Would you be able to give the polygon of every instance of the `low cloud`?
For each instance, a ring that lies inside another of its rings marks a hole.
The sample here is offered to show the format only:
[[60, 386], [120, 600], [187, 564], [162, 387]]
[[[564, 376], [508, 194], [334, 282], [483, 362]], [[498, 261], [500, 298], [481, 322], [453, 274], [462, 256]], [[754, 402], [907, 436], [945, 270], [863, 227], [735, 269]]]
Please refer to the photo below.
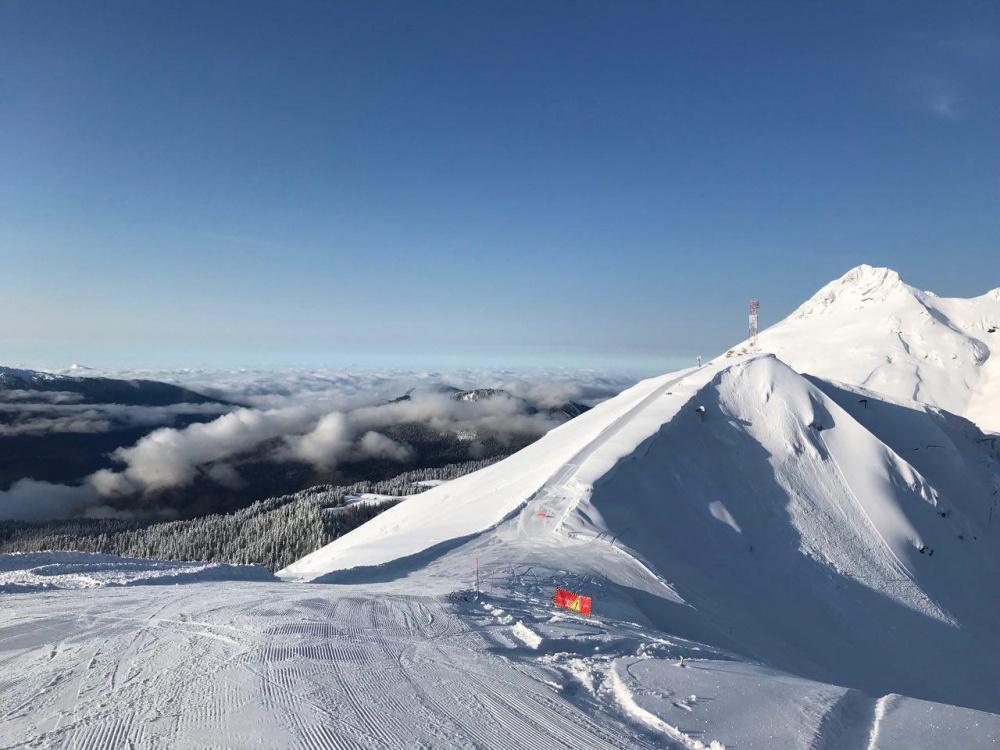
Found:
[[211, 403], [199, 404], [187, 403], [159, 406], [126, 405], [120, 404], [80, 404], [54, 402], [47, 403], [22, 403], [0, 402], [0, 436], [43, 435], [53, 433], [93, 434], [128, 428], [173, 424], [178, 417], [213, 415], [228, 411], [232, 407]]
[[77, 403], [83, 400], [83, 395], [78, 393], [65, 391], [47, 391], [15, 389], [0, 390], [0, 401], [17, 402], [39, 402], [53, 404], [68, 404]]
[[90, 484], [103, 496], [112, 497], [188, 485], [197, 477], [200, 468], [248, 451], [266, 441], [306, 429], [312, 421], [311, 415], [302, 408], [261, 411], [241, 407], [208, 423], [194, 424], [182, 429], [159, 428], [128, 448], [120, 448], [113, 453], [113, 459], [126, 465], [123, 471], [101, 470], [89, 477]]
[[351, 428], [345, 414], [334, 412], [321, 418], [312, 430], [303, 435], [287, 437], [288, 456], [317, 467], [329, 469], [334, 467], [349, 450], [351, 446]]
[[302, 406], [265, 410], [241, 408], [210, 421], [181, 428], [158, 428], [132, 446], [115, 450], [111, 457], [125, 468], [100, 470], [89, 477], [88, 482], [102, 497], [116, 497], [186, 486], [202, 475], [230, 487], [239, 486], [238, 470], [228, 462], [252, 451], [264, 451], [264, 457], [277, 461], [294, 460], [328, 472], [343, 462], [375, 458], [403, 463], [414, 459], [413, 447], [388, 437], [383, 431], [396, 425], [418, 423], [441, 433], [472, 433], [506, 439], [513, 435], [540, 435], [564, 421], [564, 417], [543, 412], [533, 412], [530, 404], [522, 399], [503, 396], [479, 400], [460, 400], [447, 393], [417, 390], [406, 400], [360, 407], [348, 412], [335, 411], [320, 415]]
[[[345, 462], [374, 459], [405, 464], [416, 459], [414, 448], [392, 436], [394, 427], [415, 422], [434, 431], [507, 440], [514, 436], [538, 436], [566, 420], [562, 414], [545, 412], [574, 400], [591, 406], [634, 382], [634, 378], [577, 372], [533, 373], [470, 370], [450, 373], [390, 371], [357, 373], [333, 371], [247, 372], [217, 373], [184, 371], [176, 373], [130, 372], [127, 376], [160, 379], [233, 402], [250, 404], [236, 409], [215, 404], [183, 404], [159, 407], [74, 403], [72, 398], [14, 395], [0, 401], [0, 437], [57, 433], [98, 433], [126, 426], [158, 426], [133, 445], [117, 449], [109, 456], [114, 465], [81, 479], [79, 485], [59, 485], [23, 478], [0, 495], [0, 517], [36, 520], [77, 516], [119, 517], [123, 514], [106, 504], [120, 498], [185, 487], [202, 478], [233, 490], [245, 485], [239, 469], [244, 460], [296, 461], [326, 472]], [[477, 399], [458, 399], [443, 384], [464, 388], [498, 388], [511, 395]], [[170, 425], [182, 414], [220, 415], [210, 421], [179, 428]]]
[[403, 462], [411, 460], [413, 456], [413, 450], [410, 446], [394, 440], [378, 432], [370, 431], [362, 436], [358, 446], [362, 455], [366, 457], [387, 459], [399, 462]]
[[303, 406], [324, 413], [336, 411], [349, 412], [361, 406], [383, 403], [413, 389], [427, 389], [446, 384], [462, 389], [497, 388], [504, 389], [517, 396], [526, 396], [534, 388], [562, 388], [580, 396], [572, 398], [590, 404], [616, 394], [637, 380], [632, 374], [566, 369], [489, 369], [469, 368], [418, 371], [392, 368], [363, 370], [320, 368], [316, 369], [260, 370], [245, 369], [235, 370], [110, 370], [92, 374], [129, 379], [142, 378], [172, 383], [212, 397], [261, 409]]
[[409, 399], [375, 406], [362, 407], [352, 412], [351, 417], [355, 423], [371, 428], [382, 428], [401, 423], [422, 423], [438, 431], [487, 432], [498, 435], [523, 434], [543, 434], [563, 420], [543, 412], [530, 413], [527, 402], [517, 398], [499, 397], [476, 400], [459, 400], [445, 393], [415, 391]]
[[0, 491], [0, 519], [15, 519], [31, 521], [76, 517], [84, 515], [89, 507], [99, 504], [97, 492], [90, 485], [74, 486], [55, 484], [27, 478], [18, 481], [5, 491]]
[[60, 416], [35, 416], [21, 419], [9, 424], [0, 424], [0, 436], [6, 437], [23, 436], [34, 436], [55, 433], [91, 434], [111, 431], [113, 423], [108, 419], [102, 417], [98, 411], [77, 414]]
[[552, 382], [550, 383], [513, 383], [508, 386], [508, 390], [527, 399], [541, 408], [558, 408], [569, 402], [574, 402], [586, 405], [592, 405], [606, 399], [610, 395], [620, 392], [624, 384], [619, 383], [595, 384], [584, 384], [569, 382]]
[[308, 464], [318, 469], [331, 470], [341, 461], [375, 458], [403, 462], [412, 460], [414, 453], [412, 447], [394, 440], [383, 434], [370, 430], [357, 437], [359, 432], [358, 422], [345, 414], [334, 412], [321, 418], [312, 430], [302, 436], [291, 436], [286, 439], [287, 454], [278, 453], [277, 458], [286, 456]]

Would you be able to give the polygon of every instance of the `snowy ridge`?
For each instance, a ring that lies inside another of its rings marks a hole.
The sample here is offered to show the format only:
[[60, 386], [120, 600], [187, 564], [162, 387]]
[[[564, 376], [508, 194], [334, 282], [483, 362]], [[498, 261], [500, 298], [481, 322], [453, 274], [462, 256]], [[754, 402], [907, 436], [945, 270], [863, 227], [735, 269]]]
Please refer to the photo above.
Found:
[[[410, 577], [443, 590], [465, 582], [476, 558], [486, 567], [518, 559], [542, 568], [602, 576], [623, 589], [651, 593], [632, 602], [649, 621], [677, 629], [672, 605], [689, 606], [699, 613], [690, 636], [712, 641], [724, 630], [735, 630], [742, 649], [786, 670], [839, 684], [857, 684], [881, 693], [902, 687], [915, 695], [973, 705], [1000, 705], [996, 685], [969, 684], [961, 668], [974, 658], [1000, 664], [991, 634], [999, 625], [997, 613], [980, 605], [1000, 596], [994, 577], [969, 577], [969, 570], [1000, 570], [987, 513], [989, 496], [968, 497], [976, 479], [956, 477], [942, 454], [921, 458], [944, 489], [940, 490], [896, 451], [913, 452], [891, 425], [903, 421], [908, 436], [942, 435], [939, 412], [871, 401], [860, 408], [887, 443], [817, 386], [771, 355], [723, 360], [696, 371], [645, 382], [613, 409], [602, 410], [599, 434], [572, 453], [566, 450], [573, 421], [535, 444], [542, 455], [556, 438], [565, 463], [536, 489], [523, 486], [502, 510], [493, 506], [497, 477], [519, 477], [517, 455], [492, 467], [494, 479], [479, 472], [411, 499], [305, 559], [318, 579], [346, 582]], [[467, 486], [463, 533], [452, 540], [424, 537], [423, 529], [460, 510], [447, 500], [460, 484]], [[977, 429], [965, 434], [953, 427], [950, 444], [968, 462], [982, 460], [981, 490], [990, 479], [988, 444], [976, 442]], [[906, 653], [921, 641], [934, 650], [923, 664], [907, 664]], [[930, 662], [939, 673], [936, 685], [921, 683]], [[885, 677], [885, 659], [895, 662], [891, 680]], [[943, 637], [958, 626], [964, 635]]]
[[59, 376], [47, 372], [0, 366], [0, 386], [13, 388], [18, 387], [57, 380]]
[[[682, 376], [675, 374], [643, 381], [571, 421], [552, 430], [540, 440], [498, 464], [431, 489], [392, 509], [339, 540], [342, 544], [321, 549], [279, 572], [280, 576], [291, 579], [311, 579], [343, 568], [377, 565], [422, 552], [430, 547], [494, 527], [524, 504], [548, 482], [565, 479], [567, 467], [575, 467], [580, 453], [599, 440], [607, 440], [608, 428], [667, 391]], [[628, 439], [623, 445], [610, 445], [611, 453], [592, 473], [598, 477], [635, 444]], [[638, 422], [632, 428], [655, 429], [655, 425]]]

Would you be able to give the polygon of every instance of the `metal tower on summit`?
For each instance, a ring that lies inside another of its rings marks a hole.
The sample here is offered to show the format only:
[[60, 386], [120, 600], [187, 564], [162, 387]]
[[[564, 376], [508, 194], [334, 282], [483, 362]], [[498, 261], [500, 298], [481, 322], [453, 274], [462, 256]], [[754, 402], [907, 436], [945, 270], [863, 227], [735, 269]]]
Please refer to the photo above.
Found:
[[749, 302], [749, 348], [754, 349], [757, 347], [758, 328], [758, 315], [759, 301], [755, 298], [751, 298]]

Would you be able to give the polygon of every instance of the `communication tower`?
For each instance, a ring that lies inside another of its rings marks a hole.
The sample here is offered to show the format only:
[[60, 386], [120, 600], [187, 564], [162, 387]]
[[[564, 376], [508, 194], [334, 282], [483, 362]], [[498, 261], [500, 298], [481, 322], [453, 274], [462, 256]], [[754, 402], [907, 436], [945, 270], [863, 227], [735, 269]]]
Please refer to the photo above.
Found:
[[758, 328], [758, 315], [759, 301], [755, 298], [751, 298], [749, 302], [749, 347], [754, 350], [757, 346]]

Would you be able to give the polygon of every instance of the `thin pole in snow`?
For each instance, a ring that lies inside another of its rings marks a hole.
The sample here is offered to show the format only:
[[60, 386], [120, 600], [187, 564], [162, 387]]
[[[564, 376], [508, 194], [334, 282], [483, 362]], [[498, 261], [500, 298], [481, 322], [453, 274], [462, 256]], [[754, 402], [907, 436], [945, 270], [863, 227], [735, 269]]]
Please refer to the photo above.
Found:
[[479, 599], [479, 558], [476, 558], [476, 598]]

